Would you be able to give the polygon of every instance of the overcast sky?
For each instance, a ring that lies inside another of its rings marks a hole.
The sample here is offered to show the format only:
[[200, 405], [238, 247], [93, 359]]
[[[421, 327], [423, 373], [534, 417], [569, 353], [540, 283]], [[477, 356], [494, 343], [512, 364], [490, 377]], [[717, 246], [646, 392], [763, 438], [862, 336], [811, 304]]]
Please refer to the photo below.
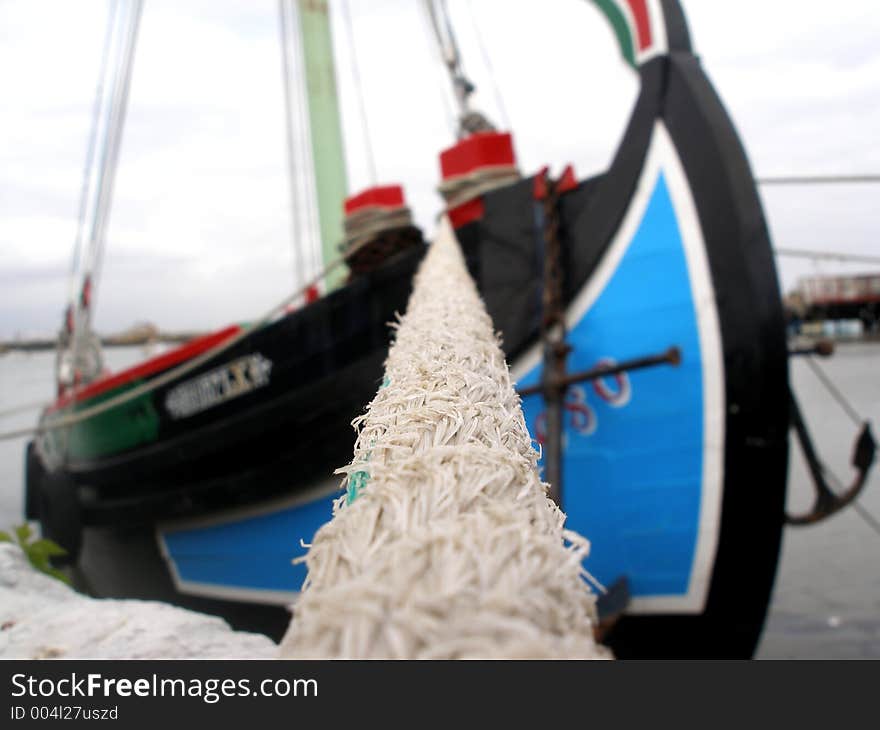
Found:
[[[292, 290], [294, 280], [277, 8], [275, 0], [145, 0], [96, 316], [97, 329], [110, 332], [147, 319], [167, 329], [209, 328], [258, 315]], [[705, 67], [735, 121], [757, 175], [880, 173], [880, 15], [873, 0], [851, 0], [836, 4], [774, 0], [684, 0], [692, 35]], [[0, 337], [56, 330], [64, 305], [107, 4], [103, 0], [0, 0]], [[522, 170], [529, 173], [550, 162], [557, 171], [570, 160], [582, 176], [602, 170], [613, 154], [637, 91], [635, 78], [619, 59], [612, 30], [586, 0], [449, 0], [467, 71], [480, 87], [480, 103], [496, 122], [513, 129]], [[452, 142], [445, 83], [414, 0], [348, 0], [379, 182], [403, 182], [420, 223], [430, 232], [436, 210], [437, 152]], [[775, 245], [880, 255], [879, 185], [762, 189], [762, 196]], [[331, 0], [351, 190], [369, 185], [362, 127], [352, 81], [351, 42], [338, 0]], [[778, 259], [785, 289], [804, 275], [872, 267]]]

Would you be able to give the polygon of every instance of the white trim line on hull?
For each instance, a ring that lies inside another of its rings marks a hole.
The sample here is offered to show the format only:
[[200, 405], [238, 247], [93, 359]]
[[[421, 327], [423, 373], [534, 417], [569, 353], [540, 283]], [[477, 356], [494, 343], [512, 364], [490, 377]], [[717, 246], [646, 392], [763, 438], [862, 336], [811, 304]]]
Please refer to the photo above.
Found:
[[[703, 379], [703, 455], [702, 482], [697, 540], [687, 592], [683, 595], [635, 597], [628, 608], [628, 613], [701, 613], [707, 600], [719, 535], [724, 467], [725, 396], [724, 391], [725, 377], [717, 308], [702, 232], [692, 195], [680, 160], [667, 130], [661, 121], [657, 120], [645, 162], [629, 207], [609, 247], [586, 284], [575, 297], [566, 313], [566, 327], [571, 331], [596, 302], [617, 270], [641, 223], [660, 175], [664, 174], [678, 222], [692, 290], [699, 336]], [[541, 363], [541, 345], [531, 347], [510, 369], [514, 380], [519, 380]]]

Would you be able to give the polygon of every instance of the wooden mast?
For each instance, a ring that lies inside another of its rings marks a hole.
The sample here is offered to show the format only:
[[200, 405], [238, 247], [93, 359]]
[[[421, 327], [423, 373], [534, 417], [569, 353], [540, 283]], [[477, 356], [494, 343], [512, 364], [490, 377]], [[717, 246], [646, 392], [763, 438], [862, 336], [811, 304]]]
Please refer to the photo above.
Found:
[[[322, 255], [325, 266], [339, 255], [338, 246], [343, 239], [342, 212], [347, 190], [346, 173], [329, 12], [327, 0], [297, 0], [297, 5], [306, 91], [314, 179], [318, 212]], [[346, 270], [338, 268], [324, 282], [328, 290], [336, 287], [346, 276]]]

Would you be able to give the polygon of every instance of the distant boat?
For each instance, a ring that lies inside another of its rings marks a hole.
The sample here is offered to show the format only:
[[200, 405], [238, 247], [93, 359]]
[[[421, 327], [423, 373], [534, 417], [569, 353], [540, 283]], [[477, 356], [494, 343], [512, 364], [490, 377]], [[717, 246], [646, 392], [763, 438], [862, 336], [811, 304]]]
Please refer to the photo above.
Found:
[[[677, 348], [681, 363], [578, 382], [568, 389], [564, 409], [562, 505], [570, 526], [592, 540], [588, 570], [606, 585], [625, 577], [632, 601], [605, 639], [619, 656], [750, 656], [758, 642], [773, 584], [783, 525], [788, 454], [789, 392], [785, 324], [767, 228], [749, 165], [732, 123], [692, 51], [684, 14], [677, 0], [597, 0], [642, 87], [617, 154], [606, 172], [579, 182], [570, 167], [557, 182], [543, 174], [520, 175], [511, 133], [499, 132], [467, 106], [467, 86], [457, 85], [462, 106], [462, 137], [440, 156], [447, 210], [521, 389], [543, 380], [542, 329], [548, 246], [558, 247], [560, 290], [572, 371]], [[28, 513], [77, 558], [79, 579], [100, 595], [156, 596], [225, 615], [237, 625], [280, 635], [306, 570], [290, 562], [328, 518], [338, 491], [332, 472], [351, 458], [351, 422], [379, 387], [394, 313], [405, 309], [413, 273], [424, 251], [419, 230], [407, 222], [402, 189], [386, 185], [347, 198], [347, 221], [391, 221], [368, 230], [347, 283], [260, 327], [228, 327], [124, 371], [67, 388], [40, 419], [41, 434], [29, 448]], [[139, 388], [201, 356], [204, 362], [155, 388], [63, 428], [53, 426]], [[325, 4], [300, 1], [301, 28], [330, 37]], [[542, 397], [529, 394], [522, 403], [533, 437], [543, 441], [547, 426]]]

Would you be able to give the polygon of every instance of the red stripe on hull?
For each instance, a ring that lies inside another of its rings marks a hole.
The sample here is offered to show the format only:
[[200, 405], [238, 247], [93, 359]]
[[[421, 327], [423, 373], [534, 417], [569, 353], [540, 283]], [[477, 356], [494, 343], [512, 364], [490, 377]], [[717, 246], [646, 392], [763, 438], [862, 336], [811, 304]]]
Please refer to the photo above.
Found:
[[61, 397], [46, 410], [52, 412], [68, 406], [75, 402], [81, 402], [106, 392], [170, 368], [203, 353], [227, 340], [239, 332], [241, 328], [236, 324], [224, 329], [187, 342], [179, 347], [114, 374], [102, 377], [74, 393], [69, 393]]

